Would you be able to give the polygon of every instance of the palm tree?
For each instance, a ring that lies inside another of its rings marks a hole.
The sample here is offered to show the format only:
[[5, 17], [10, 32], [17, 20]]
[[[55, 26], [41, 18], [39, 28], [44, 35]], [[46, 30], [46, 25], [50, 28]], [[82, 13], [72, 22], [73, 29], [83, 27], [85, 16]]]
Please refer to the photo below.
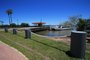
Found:
[[9, 25], [12, 24], [12, 12], [13, 14], [12, 9], [9, 9], [5, 12], [8, 14], [9, 21]]

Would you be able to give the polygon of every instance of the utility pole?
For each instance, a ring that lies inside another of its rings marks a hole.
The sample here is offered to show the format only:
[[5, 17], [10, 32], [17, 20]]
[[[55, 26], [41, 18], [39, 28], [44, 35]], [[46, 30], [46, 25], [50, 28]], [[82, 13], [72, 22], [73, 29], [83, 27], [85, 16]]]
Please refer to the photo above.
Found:
[[19, 25], [19, 20], [17, 18], [17, 25]]

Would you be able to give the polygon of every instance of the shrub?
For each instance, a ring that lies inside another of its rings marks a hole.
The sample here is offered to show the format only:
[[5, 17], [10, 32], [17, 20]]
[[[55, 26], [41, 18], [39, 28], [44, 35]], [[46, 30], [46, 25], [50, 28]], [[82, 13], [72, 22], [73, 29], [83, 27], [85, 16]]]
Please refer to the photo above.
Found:
[[29, 24], [27, 23], [21, 23], [21, 27], [29, 27]]
[[18, 26], [14, 23], [10, 24], [10, 27], [16, 27]]
[[79, 21], [77, 25], [77, 30], [80, 31], [85, 31], [86, 29], [86, 21], [83, 19], [79, 19]]

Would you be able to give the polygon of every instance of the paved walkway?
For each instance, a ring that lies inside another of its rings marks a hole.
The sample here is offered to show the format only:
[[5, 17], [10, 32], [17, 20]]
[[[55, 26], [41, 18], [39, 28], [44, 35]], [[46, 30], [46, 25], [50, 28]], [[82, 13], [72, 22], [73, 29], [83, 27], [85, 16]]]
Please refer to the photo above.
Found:
[[15, 49], [0, 41], [0, 60], [28, 60], [24, 55]]

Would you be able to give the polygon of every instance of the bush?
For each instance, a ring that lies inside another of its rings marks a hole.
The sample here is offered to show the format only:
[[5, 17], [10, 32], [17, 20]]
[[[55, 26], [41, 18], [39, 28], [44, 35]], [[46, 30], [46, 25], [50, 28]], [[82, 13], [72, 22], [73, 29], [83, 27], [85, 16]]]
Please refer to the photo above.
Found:
[[16, 27], [18, 26], [14, 23], [10, 24], [10, 27]]
[[29, 27], [29, 24], [27, 23], [21, 23], [21, 27]]
[[90, 19], [87, 19], [86, 23], [88, 24], [86, 24], [87, 28], [85, 29], [90, 30]]
[[86, 21], [83, 19], [79, 19], [79, 21], [77, 25], [77, 30], [80, 31], [85, 31], [86, 29]]

